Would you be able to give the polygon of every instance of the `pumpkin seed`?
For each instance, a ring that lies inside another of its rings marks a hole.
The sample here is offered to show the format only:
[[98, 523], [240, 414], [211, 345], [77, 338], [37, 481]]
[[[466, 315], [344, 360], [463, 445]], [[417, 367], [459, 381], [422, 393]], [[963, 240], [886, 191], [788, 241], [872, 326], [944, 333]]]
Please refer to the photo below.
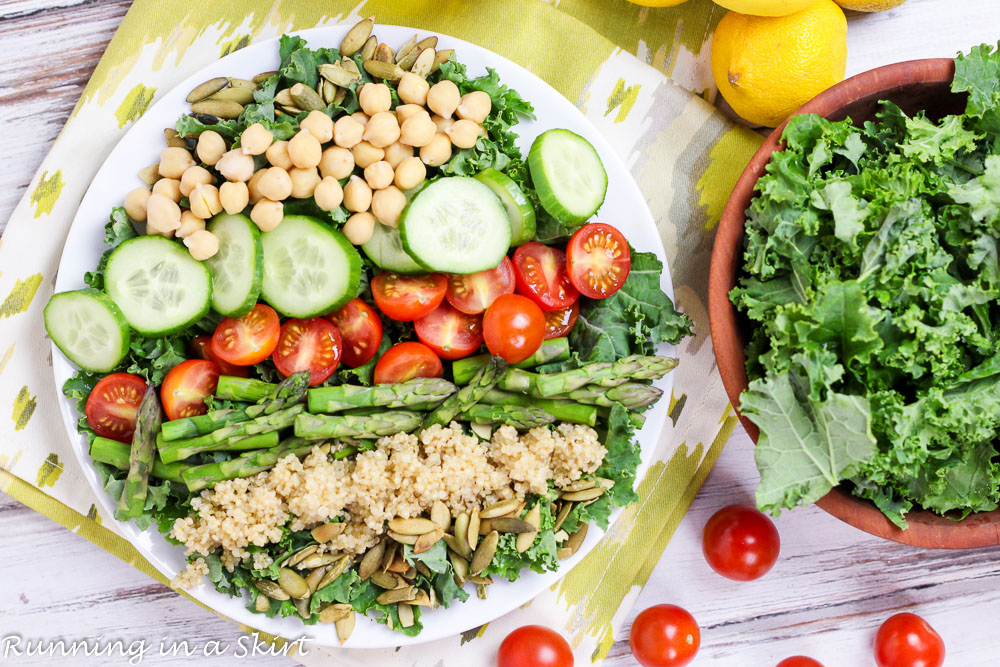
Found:
[[407, 602], [415, 598], [417, 589], [413, 586], [407, 586], [403, 588], [384, 591], [376, 599], [377, 604], [390, 604], [400, 602]]
[[396, 61], [394, 58], [395, 54], [392, 48], [381, 42], [377, 47], [373, 56], [373, 60], [392, 64]]
[[270, 608], [271, 602], [269, 598], [262, 594], [257, 596], [254, 603], [255, 609], [258, 612], [262, 613], [267, 612]]
[[402, 59], [396, 60], [399, 67], [405, 71], [410, 71], [421, 52], [414, 48], [407, 52]]
[[492, 519], [481, 520], [478, 533], [480, 537], [484, 536], [493, 530], [492, 525]]
[[583, 479], [579, 479], [564, 486], [559, 490], [562, 492], [574, 492], [592, 488], [596, 486], [597, 484], [596, 480], [592, 478], [585, 478]]
[[304, 578], [292, 570], [286, 567], [282, 567], [279, 571], [278, 576], [278, 583], [283, 590], [293, 599], [301, 599], [309, 597], [309, 588]]
[[441, 540], [444, 534], [444, 530], [439, 526], [434, 530], [419, 536], [414, 544], [413, 554], [421, 554], [433, 547], [437, 542]]
[[138, 175], [142, 181], [146, 183], [147, 186], [152, 187], [161, 177], [158, 170], [159, 163], [156, 163], [139, 170]]
[[504, 517], [500, 517], [492, 520], [493, 529], [501, 533], [511, 533], [520, 534], [536, 532], [537, 528], [533, 525], [522, 519]]
[[595, 480], [599, 486], [605, 489], [612, 489], [615, 483], [614, 480], [600, 477], [596, 477]]
[[415, 568], [418, 573], [428, 578], [429, 580], [433, 576], [431, 571], [425, 563], [421, 561], [417, 561], [415, 564]]
[[417, 35], [415, 35], [397, 50], [394, 60], [398, 64], [408, 55], [411, 50], [415, 49], [417, 42]]
[[446, 544], [448, 548], [457, 553], [461, 553], [461, 548], [458, 542], [456, 537], [450, 534], [445, 533], [442, 537]]
[[274, 99], [275, 103], [284, 106], [294, 106], [294, 100], [292, 99], [290, 89], [284, 89], [277, 92]]
[[426, 48], [418, 54], [409, 68], [412, 73], [425, 78], [433, 71], [435, 56], [435, 52], [433, 48]]
[[515, 547], [518, 553], [524, 553], [530, 548], [537, 536], [538, 530], [540, 526], [540, 504], [536, 502], [534, 506], [530, 509], [524, 519], [525, 522], [534, 527], [534, 531], [519, 534], [515, 542]]
[[386, 533], [392, 539], [401, 544], [414, 545], [416, 542], [419, 535], [404, 535], [391, 530]]
[[556, 550], [556, 556], [558, 560], [563, 560], [573, 555], [572, 550], [567, 547], [563, 547]]
[[317, 82], [318, 91], [323, 101], [326, 105], [332, 103], [336, 94], [337, 86], [326, 80], [321, 80]]
[[521, 515], [526, 505], [526, 502], [520, 502], [516, 508], [506, 514], [502, 515], [505, 518], [520, 518]]
[[300, 569], [311, 569], [329, 565], [341, 558], [339, 554], [329, 553], [324, 553], [322, 554], [314, 554], [307, 557], [298, 563], [297, 567]]
[[604, 487], [597, 486], [587, 489], [565, 493], [561, 494], [561, 499], [565, 501], [571, 501], [582, 502], [595, 499], [601, 496], [605, 491]]
[[474, 508], [470, 515], [467, 539], [468, 539], [469, 548], [474, 551], [475, 551], [478, 542], [479, 532], [480, 516], [478, 508]]
[[477, 584], [477, 596], [479, 599], [486, 600], [488, 597], [488, 585], [484, 584]]
[[200, 84], [190, 91], [185, 100], [189, 103], [194, 103], [205, 99], [229, 85], [229, 79], [226, 77], [216, 77]]
[[415, 566], [410, 565], [407, 569], [402, 575], [404, 579], [411, 580], [415, 579], [417, 572]]
[[395, 82], [399, 80], [402, 76], [403, 72], [401, 68], [393, 63], [381, 61], [375, 59], [363, 61], [364, 69], [374, 78]]
[[557, 516], [553, 531], [558, 532], [568, 516], [574, 504], [566, 501], [562, 506]]
[[361, 71], [357, 63], [354, 59], [348, 58], [344, 58], [339, 62], [342, 68], [350, 73], [354, 74], [358, 79], [362, 78], [361, 77]]
[[303, 620], [307, 620], [312, 616], [309, 608], [309, 603], [307, 599], [293, 599], [293, 603], [299, 615]]
[[316, 91], [302, 83], [296, 83], [290, 90], [290, 94], [296, 106], [305, 111], [320, 110], [324, 109], [325, 105], [320, 96]]
[[[318, 72], [322, 78], [336, 85], [346, 87], [360, 80], [361, 76], [359, 72], [354, 72], [346, 68], [340, 63], [321, 64], [318, 68]], [[342, 62], [352, 62], [354, 61], [346, 60]]]
[[244, 109], [243, 105], [237, 102], [224, 100], [205, 99], [191, 104], [191, 110], [196, 113], [208, 114], [223, 119], [236, 119], [241, 115]]
[[328, 567], [325, 566], [319, 567], [311, 571], [305, 579], [310, 591], [310, 596], [318, 590], [320, 583], [324, 577], [324, 576]]
[[433, 606], [434, 602], [428, 594], [427, 592], [422, 589], [418, 589], [416, 597], [407, 604], [411, 605], [424, 606]]
[[280, 107], [282, 111], [291, 116], [296, 116], [302, 113], [303, 111], [302, 109], [293, 105], [286, 106]]
[[396, 553], [394, 560], [388, 565], [387, 571], [403, 574], [408, 573], [410, 567], [403, 557], [402, 551], [400, 548]]
[[354, 25], [345, 35], [341, 43], [339, 51], [343, 56], [351, 56], [362, 48], [371, 34], [375, 19], [370, 17], [363, 20]]
[[317, 589], [323, 589], [337, 579], [352, 563], [352, 558], [347, 555], [343, 555], [339, 561], [328, 567], [325, 574], [319, 584]]
[[416, 47], [419, 52], [427, 48], [436, 48], [438, 41], [438, 36], [429, 36], [417, 42]]
[[319, 622], [324, 623], [334, 623], [347, 617], [353, 610], [350, 605], [342, 604], [333, 604], [323, 609], [320, 613], [319, 618]]
[[285, 562], [285, 566], [292, 567], [296, 565], [309, 556], [315, 553], [319, 547], [318, 545], [312, 545], [302, 549], [294, 554]]
[[472, 551], [468, 543], [469, 514], [462, 512], [455, 518], [454, 529], [455, 540], [459, 547], [456, 551], [461, 555], [466, 558], [470, 556]]
[[413, 609], [409, 604], [403, 603], [397, 604], [397, 614], [398, 614], [401, 627], [406, 628], [410, 627], [415, 623]]
[[337, 87], [332, 103], [340, 105], [344, 100], [349, 89], [341, 87]]
[[328, 522], [312, 529], [311, 534], [314, 540], [320, 543], [324, 543], [343, 533], [346, 527], [346, 523], [340, 522]]
[[236, 88], [247, 89], [252, 91], [257, 89], [257, 84], [253, 81], [245, 79], [233, 77], [228, 77], [230, 88]]
[[517, 508], [521, 501], [517, 498], [511, 498], [493, 504], [483, 509], [480, 513], [480, 519], [489, 519], [502, 516]]
[[432, 73], [438, 70], [442, 64], [448, 61], [454, 53], [454, 49], [447, 49], [436, 52], [434, 62], [431, 69]]
[[254, 101], [253, 90], [244, 88], [226, 88], [210, 96], [207, 100], [216, 100], [233, 101], [243, 105], [251, 104]]
[[470, 573], [474, 575], [480, 575], [492, 561], [495, 555], [497, 548], [500, 534], [496, 531], [492, 531], [487, 535], [477, 547], [473, 555], [470, 565]]
[[386, 551], [383, 557], [380, 567], [381, 571], [387, 571], [389, 568], [395, 561], [398, 549], [399, 549], [399, 544], [390, 540], [386, 546]]
[[356, 614], [352, 608], [344, 618], [335, 621], [335, 625], [338, 637], [342, 645], [348, 640], [354, 630], [356, 619]]
[[417, 536], [434, 531], [439, 527], [437, 523], [429, 519], [419, 517], [413, 518], [401, 518], [397, 517], [388, 522], [388, 529], [401, 535], [408, 535]]
[[187, 143], [184, 139], [180, 137], [178, 132], [172, 128], [166, 128], [163, 130], [165, 141], [168, 147], [179, 147], [187, 149], [188, 148]]
[[267, 72], [262, 72], [253, 77], [252, 81], [258, 85], [262, 84], [273, 76], [279, 73], [276, 71], [265, 71]]
[[460, 586], [464, 585], [469, 571], [469, 561], [453, 551], [449, 551], [449, 559], [453, 567], [456, 583]]
[[385, 541], [381, 540], [368, 550], [359, 565], [358, 572], [360, 578], [364, 581], [368, 580], [381, 564], [385, 549]]
[[584, 523], [577, 531], [569, 535], [567, 542], [567, 547], [575, 554], [582, 544], [588, 532], [589, 524]]
[[263, 594], [270, 598], [280, 601], [288, 600], [291, 597], [283, 590], [279, 584], [270, 580], [262, 579], [254, 582], [255, 587]]
[[371, 576], [371, 582], [383, 589], [391, 590], [408, 586], [402, 577], [397, 574], [389, 572], [377, 572]]
[[489, 577], [473, 575], [468, 577], [468, 581], [476, 584], [485, 585], [489, 585], [493, 583], [492, 579]]
[[445, 504], [439, 500], [436, 500], [432, 505], [430, 512], [431, 520], [443, 529], [447, 530], [449, 528], [451, 520], [451, 516], [450, 512]]

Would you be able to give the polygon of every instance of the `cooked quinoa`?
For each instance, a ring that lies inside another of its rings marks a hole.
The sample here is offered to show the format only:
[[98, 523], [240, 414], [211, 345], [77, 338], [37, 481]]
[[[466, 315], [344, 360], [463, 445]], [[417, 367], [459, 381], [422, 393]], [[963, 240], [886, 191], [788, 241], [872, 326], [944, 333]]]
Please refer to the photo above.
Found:
[[[555, 428], [537, 427], [521, 435], [511, 426], [500, 426], [488, 443], [465, 433], [457, 422], [445, 427], [435, 425], [416, 434], [400, 433], [378, 439], [375, 449], [357, 454], [354, 460], [331, 460], [318, 445], [303, 461], [292, 454], [279, 461], [275, 467], [250, 478], [223, 481], [190, 501], [194, 514], [176, 520], [170, 535], [184, 544], [189, 553], [207, 555], [220, 549], [222, 561], [230, 570], [241, 562], [251, 562], [254, 570], [270, 565], [269, 556], [249, 553], [249, 545], [261, 547], [280, 540], [286, 523], [295, 532], [337, 518], [347, 523], [344, 531], [322, 546], [323, 550], [358, 554], [376, 543], [388, 519], [420, 515], [439, 499], [455, 514], [501, 500], [546, 492], [548, 479], [560, 487], [597, 470], [607, 452], [592, 427], [563, 423]], [[202, 565], [177, 577], [189, 585], [206, 568], [202, 559], [195, 560]]]

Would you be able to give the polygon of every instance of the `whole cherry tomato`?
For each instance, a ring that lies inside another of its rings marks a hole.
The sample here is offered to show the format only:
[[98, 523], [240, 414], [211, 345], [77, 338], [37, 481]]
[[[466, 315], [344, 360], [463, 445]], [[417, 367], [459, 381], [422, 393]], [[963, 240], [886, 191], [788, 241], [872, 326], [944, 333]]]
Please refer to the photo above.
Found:
[[430, 378], [441, 377], [443, 370], [443, 365], [439, 357], [427, 346], [422, 343], [410, 341], [399, 343], [388, 349], [375, 365], [373, 376], [374, 384], [390, 384], [403, 382], [416, 378]]
[[558, 633], [547, 627], [539, 625], [527, 625], [512, 631], [503, 641], [498, 649], [497, 667], [572, 667], [574, 663], [572, 651], [566, 640]]
[[751, 506], [732, 505], [717, 511], [706, 524], [703, 535], [703, 553], [708, 563], [715, 572], [727, 578], [739, 581], [749, 581], [761, 577], [769, 571], [777, 560], [780, 549], [780, 538], [772, 520]]
[[647, 608], [638, 615], [632, 625], [630, 632], [630, 647], [633, 655], [643, 667], [682, 667], [690, 663], [697, 653], [700, 645], [700, 630], [693, 616], [683, 608], [670, 604], [661, 604]]
[[892, 616], [883, 623], [875, 635], [874, 654], [878, 667], [942, 667], [945, 656], [945, 645], [940, 635], [921, 617], [915, 614], [903, 612]]
[[824, 667], [821, 663], [812, 658], [805, 656], [793, 656], [783, 660], [776, 665], [776, 667]]
[[186, 360], [173, 367], [166, 375], [161, 386], [161, 397], [163, 408], [168, 420], [172, 420], [205, 414], [207, 410], [205, 399], [215, 393], [220, 373], [218, 364], [211, 360]]
[[490, 305], [483, 317], [483, 334], [486, 345], [491, 353], [502, 357], [509, 363], [517, 363], [526, 359], [536, 352], [543, 341], [546, 328], [544, 315], [539, 307], [531, 300], [518, 294], [507, 294], [499, 297]]

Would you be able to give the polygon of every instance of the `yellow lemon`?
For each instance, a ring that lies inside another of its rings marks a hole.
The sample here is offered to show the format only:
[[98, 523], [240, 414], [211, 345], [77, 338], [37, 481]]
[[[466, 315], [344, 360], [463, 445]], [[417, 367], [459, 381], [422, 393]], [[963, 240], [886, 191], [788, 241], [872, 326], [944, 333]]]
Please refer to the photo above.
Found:
[[846, 65], [846, 18], [840, 7], [831, 0], [816, 0], [811, 6], [797, 13], [782, 17], [759, 17], [730, 12], [719, 22], [714, 35], [712, 50], [712, 70], [714, 79], [724, 98], [739, 115], [752, 123], [772, 127], [778, 125], [792, 112], [811, 98], [843, 79]]
[[894, 8], [904, 3], [907, 0], [835, 0], [842, 8], [856, 11], [867, 12], [878, 12]]
[[744, 14], [759, 16], [784, 16], [801, 10], [812, 4], [816, 0], [713, 0], [719, 5], [727, 9]]
[[631, 3], [648, 7], [667, 7], [679, 5], [687, 1], [688, 0], [627, 0]]

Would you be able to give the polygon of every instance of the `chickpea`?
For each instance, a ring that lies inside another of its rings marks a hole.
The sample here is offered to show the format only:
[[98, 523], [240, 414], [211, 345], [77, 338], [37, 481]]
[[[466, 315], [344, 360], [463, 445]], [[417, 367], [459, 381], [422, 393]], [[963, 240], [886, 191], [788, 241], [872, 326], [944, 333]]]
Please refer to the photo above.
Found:
[[369, 186], [374, 190], [380, 190], [385, 188], [392, 184], [394, 175], [393, 167], [387, 161], [383, 160], [373, 163], [364, 169], [364, 177]]
[[378, 113], [389, 111], [392, 101], [391, 91], [387, 85], [383, 83], [366, 83], [359, 91], [358, 98], [361, 108], [367, 115], [372, 116]]
[[196, 164], [189, 151], [180, 147], [167, 147], [161, 152], [158, 170], [160, 175], [167, 178], [179, 179], [187, 168]]
[[214, 131], [209, 130], [204, 132], [199, 136], [196, 148], [196, 153], [198, 157], [203, 163], [214, 166], [226, 151], [226, 144], [221, 135]]
[[379, 148], [383, 148], [397, 141], [400, 137], [400, 128], [395, 115], [389, 112], [381, 112], [371, 117], [365, 129], [364, 140]]
[[427, 107], [439, 115], [445, 118], [451, 117], [461, 101], [461, 95], [457, 86], [451, 80], [442, 80], [430, 87], [427, 94], [426, 103]]
[[337, 120], [334, 126], [334, 143], [338, 146], [345, 148], [351, 148], [361, 142], [364, 136], [365, 129], [365, 125], [360, 122], [352, 116], [343, 116]]
[[193, 214], [202, 219], [208, 219], [222, 211], [222, 207], [219, 191], [214, 185], [208, 184], [202, 184], [195, 187], [189, 198], [190, 202], [190, 209]]
[[358, 176], [354, 175], [343, 188], [343, 202], [345, 207], [349, 210], [355, 212], [367, 211], [371, 205], [372, 201], [372, 191], [368, 184]]
[[257, 191], [262, 197], [275, 201], [281, 201], [289, 197], [292, 191], [292, 181], [287, 171], [278, 167], [271, 167], [266, 170], [264, 174], [257, 183]]
[[394, 176], [394, 182], [397, 187], [403, 190], [408, 190], [418, 186], [426, 179], [426, 167], [419, 157], [410, 157], [403, 160], [396, 168]]
[[294, 166], [288, 154], [288, 141], [280, 140], [275, 142], [266, 150], [265, 155], [269, 163], [273, 166], [288, 170]]
[[252, 156], [245, 154], [238, 149], [234, 149], [227, 152], [218, 160], [215, 166], [217, 171], [225, 178], [230, 181], [248, 181], [254, 174], [254, 161]]
[[471, 148], [475, 145], [480, 133], [480, 126], [472, 121], [463, 119], [456, 121], [452, 127], [448, 128], [445, 133], [456, 147], [464, 149]]
[[371, 211], [380, 222], [388, 226], [393, 227], [397, 226], [399, 217], [406, 204], [406, 197], [399, 189], [394, 186], [390, 186], [373, 194], [371, 205]]
[[180, 227], [176, 230], [175, 235], [179, 238], [185, 238], [197, 231], [205, 229], [205, 221], [199, 218], [189, 211], [182, 211], [180, 221]]
[[322, 152], [322, 148], [319, 140], [315, 137], [306, 129], [302, 129], [289, 141], [288, 152], [290, 158], [294, 166], [301, 168], [317, 167], [321, 159]]
[[325, 112], [318, 110], [312, 110], [300, 123], [300, 127], [308, 130], [321, 144], [330, 142], [333, 138], [334, 126], [333, 120]]
[[147, 201], [146, 209], [147, 217], [147, 233], [157, 233], [172, 232], [180, 227], [181, 213], [179, 206], [171, 199], [161, 194], [153, 193]]
[[358, 111], [349, 116], [364, 126], [366, 126], [370, 118], [368, 114], [367, 114], [362, 111]]
[[420, 149], [420, 158], [425, 165], [434, 167], [442, 165], [450, 159], [452, 152], [451, 145], [451, 141], [447, 135], [438, 133], [435, 136], [432, 141]]
[[145, 222], [147, 214], [147, 203], [151, 195], [150, 189], [140, 187], [129, 192], [126, 196], [124, 202], [124, 206], [126, 213], [131, 220], [138, 222]]
[[241, 135], [240, 142], [240, 149], [244, 154], [253, 155], [259, 155], [264, 154], [274, 141], [274, 138], [270, 131], [258, 122], [251, 125], [245, 129]]
[[219, 187], [220, 201], [224, 210], [231, 215], [237, 214], [243, 211], [249, 203], [249, 190], [247, 184], [242, 182], [225, 182]]
[[322, 179], [313, 192], [313, 196], [318, 207], [323, 210], [328, 211], [332, 210], [340, 206], [343, 201], [344, 195], [343, 190], [338, 180], [330, 175]]
[[492, 108], [492, 102], [489, 94], [483, 91], [473, 91], [462, 96], [461, 102], [456, 110], [456, 114], [460, 119], [473, 121], [480, 124], [485, 120]]
[[394, 169], [404, 160], [413, 155], [413, 148], [400, 142], [397, 142], [392, 144], [384, 149], [384, 159]]
[[319, 167], [320, 173], [324, 178], [331, 177], [338, 180], [345, 178], [353, 172], [355, 165], [355, 161], [353, 153], [349, 150], [338, 146], [330, 147], [323, 151]]
[[426, 102], [429, 89], [429, 84], [425, 79], [411, 72], [405, 72], [398, 83], [397, 92], [401, 100], [405, 103], [423, 106]]
[[314, 191], [321, 179], [316, 167], [306, 169], [294, 168], [288, 172], [292, 184], [291, 197], [300, 199], [313, 196]]
[[353, 214], [348, 218], [343, 227], [343, 233], [352, 244], [357, 245], [361, 245], [369, 241], [373, 233], [376, 221], [373, 215], [368, 212], [358, 212]]
[[404, 104], [396, 107], [395, 111], [398, 123], [402, 126], [405, 121], [415, 115], [422, 112], [426, 114], [426, 110], [421, 106], [414, 104]]
[[445, 133], [447, 129], [454, 124], [455, 120], [450, 118], [444, 118], [436, 114], [434, 114], [431, 118], [437, 128], [437, 133]]
[[208, 170], [200, 166], [195, 165], [187, 169], [182, 176], [179, 183], [179, 191], [184, 196], [189, 196], [191, 192], [197, 185], [204, 184], [214, 184], [216, 179]]
[[421, 147], [427, 145], [433, 140], [436, 133], [436, 126], [427, 113], [423, 112], [415, 115], [403, 123], [400, 133], [400, 142], [415, 147]]
[[374, 146], [367, 141], [363, 141], [352, 149], [353, 158], [356, 165], [363, 169], [372, 164], [384, 158], [384, 150]]
[[248, 202], [250, 204], [256, 204], [262, 197], [259, 191], [258, 186], [260, 180], [266, 173], [267, 169], [261, 169], [255, 173], [247, 183], [249, 197]]
[[180, 188], [180, 181], [176, 179], [166, 178], [162, 178], [152, 185], [152, 194], [160, 194], [169, 198], [175, 202], [179, 203], [182, 196]]
[[210, 232], [205, 230], [199, 230], [192, 233], [184, 239], [184, 243], [188, 248], [191, 255], [194, 259], [201, 261], [208, 259], [215, 255], [219, 249], [219, 240], [217, 236]]
[[281, 222], [283, 218], [283, 203], [262, 198], [253, 207], [250, 214], [251, 219], [258, 227], [263, 232], [268, 232], [274, 230]]

